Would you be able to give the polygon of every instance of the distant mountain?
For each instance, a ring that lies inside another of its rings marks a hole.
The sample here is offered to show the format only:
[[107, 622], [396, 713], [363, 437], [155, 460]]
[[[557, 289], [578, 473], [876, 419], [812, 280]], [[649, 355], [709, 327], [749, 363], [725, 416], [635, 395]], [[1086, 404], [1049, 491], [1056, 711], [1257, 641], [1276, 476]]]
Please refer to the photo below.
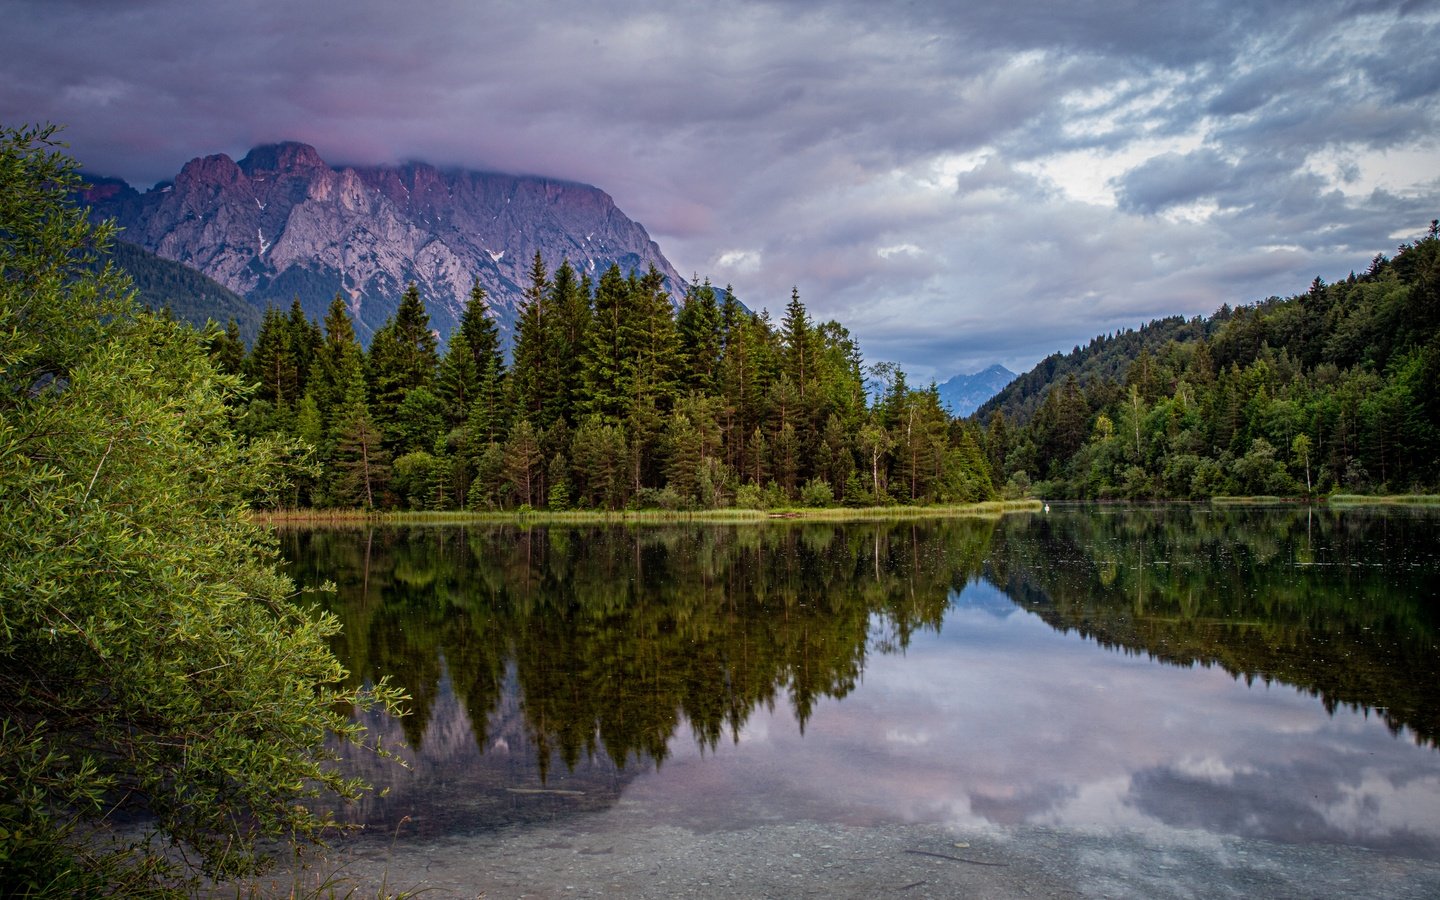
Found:
[[124, 241], [115, 241], [108, 256], [115, 266], [129, 275], [135, 288], [138, 302], [153, 310], [168, 309], [178, 319], [189, 322], [199, 327], [211, 319], [223, 327], [232, 318], [237, 321], [242, 339], [253, 343], [263, 316], [263, 309], [188, 266], [162, 258], [137, 245]]
[[123, 229], [122, 237], [162, 257], [189, 265], [262, 308], [269, 303], [285, 307], [297, 296], [309, 315], [319, 320], [337, 291], [346, 297], [363, 341], [393, 312], [408, 281], [416, 282], [438, 333], [447, 336], [462, 310], [474, 277], [478, 277], [504, 333], [511, 332], [537, 250], [551, 272], [565, 258], [581, 273], [597, 276], [613, 263], [627, 273], [654, 265], [667, 277], [672, 295], [683, 291], [685, 282], [641, 226], [618, 209], [610, 196], [593, 186], [542, 178], [437, 168], [417, 161], [399, 166], [341, 167], [328, 165], [309, 145], [292, 142], [256, 147], [238, 162], [222, 154], [191, 160], [173, 180], [141, 193], [117, 179], [91, 178], [82, 197], [97, 218], [114, 218]]
[[1016, 378], [1016, 374], [997, 363], [979, 372], [957, 375], [938, 386], [940, 401], [953, 415], [962, 417], [970, 415], [982, 404], [994, 396]]

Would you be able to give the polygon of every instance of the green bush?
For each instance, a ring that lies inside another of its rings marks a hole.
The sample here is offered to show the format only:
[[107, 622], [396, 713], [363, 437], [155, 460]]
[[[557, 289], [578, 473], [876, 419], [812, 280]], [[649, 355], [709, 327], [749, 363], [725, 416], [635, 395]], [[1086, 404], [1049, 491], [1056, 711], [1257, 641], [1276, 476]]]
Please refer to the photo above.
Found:
[[[365, 695], [343, 688], [346, 674], [327, 647], [337, 621], [294, 601], [294, 584], [278, 573], [272, 536], [246, 521], [246, 496], [278, 488], [271, 462], [287, 455], [285, 446], [235, 437], [226, 401], [239, 397], [238, 381], [211, 368], [202, 337], [187, 326], [136, 311], [124, 278], [89, 264], [112, 234], [108, 227], [93, 228], [67, 198], [75, 186], [75, 164], [53, 148], [53, 129], [0, 130], [0, 598], [0, 884], [19, 894], [61, 896], [178, 891], [195, 871], [167, 867], [162, 850], [172, 842], [185, 848], [184, 859], [209, 875], [251, 872], [263, 859], [255, 844], [260, 839], [318, 839], [325, 824], [296, 801], [326, 791], [353, 798], [363, 787], [334, 773], [332, 738], [358, 745], [363, 735], [347, 714], [352, 705], [394, 708], [399, 696], [386, 686]], [[105, 831], [117, 810], [144, 815], [157, 832], [153, 838], [122, 842]]]

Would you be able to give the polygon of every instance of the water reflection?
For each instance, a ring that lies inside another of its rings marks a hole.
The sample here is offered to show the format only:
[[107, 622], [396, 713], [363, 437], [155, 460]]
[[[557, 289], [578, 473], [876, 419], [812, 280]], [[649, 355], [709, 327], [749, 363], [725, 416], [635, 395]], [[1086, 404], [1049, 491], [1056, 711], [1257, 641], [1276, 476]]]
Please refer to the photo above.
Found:
[[[711, 828], [784, 816], [828, 821], [1085, 822], [1109, 828], [1163, 824], [1287, 840], [1354, 840], [1400, 849], [1440, 846], [1436, 667], [1435, 516], [1172, 508], [1164, 510], [1083, 510], [989, 521], [847, 525], [614, 528], [461, 528], [285, 533], [283, 540], [301, 581], [336, 580], [334, 605], [346, 628], [335, 649], [357, 680], [388, 674], [415, 695], [414, 713], [397, 726], [414, 749], [414, 770], [359, 812], [360, 819], [387, 826], [410, 814], [423, 830], [444, 831], [609, 809], [620, 796], [693, 828]], [[1370, 728], [1369, 713], [1422, 747]]]
[[1094, 510], [1000, 529], [987, 570], [1016, 602], [1060, 630], [1071, 630], [1121, 651], [1141, 651], [1167, 663], [1215, 665], [1248, 681], [1277, 681], [1299, 687], [1322, 699], [1328, 711], [1344, 705], [1378, 713], [1395, 733], [1408, 729], [1421, 742], [1434, 746], [1440, 734], [1440, 683], [1436, 653], [1440, 610], [1435, 573], [1440, 571], [1435, 513], [1423, 510], [1320, 512], [1303, 508], [1218, 510], [1204, 506], [1142, 510]]

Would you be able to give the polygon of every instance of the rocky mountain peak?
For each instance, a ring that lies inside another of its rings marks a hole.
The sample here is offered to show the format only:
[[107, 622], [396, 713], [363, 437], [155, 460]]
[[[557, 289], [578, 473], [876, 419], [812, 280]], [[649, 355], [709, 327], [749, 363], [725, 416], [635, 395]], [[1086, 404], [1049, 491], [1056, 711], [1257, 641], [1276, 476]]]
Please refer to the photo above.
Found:
[[258, 146], [251, 149], [238, 165], [241, 170], [251, 177], [273, 173], [302, 173], [315, 169], [328, 170], [329, 166], [323, 160], [316, 149], [308, 144], [288, 141], [274, 144]]
[[595, 278], [613, 263], [626, 273], [656, 265], [678, 297], [686, 283], [641, 226], [618, 209], [609, 194], [589, 185], [544, 178], [439, 168], [420, 161], [397, 166], [331, 167], [307, 143], [285, 142], [252, 148], [238, 163], [221, 153], [189, 161], [175, 179], [141, 194], [115, 179], [96, 179], [83, 195], [97, 218], [115, 218], [127, 239], [162, 257], [187, 264], [260, 306], [271, 303], [285, 308], [297, 296], [308, 314], [320, 320], [337, 291], [348, 299], [358, 334], [365, 340], [393, 312], [408, 282], [416, 283], [442, 336], [448, 335], [464, 307], [473, 281], [478, 278], [504, 333], [513, 326], [536, 251], [552, 271], [563, 260]]
[[229, 156], [222, 153], [194, 159], [187, 163], [176, 177], [174, 183], [177, 188], [196, 186], [209, 186], [222, 187], [234, 185], [246, 177], [241, 169]]

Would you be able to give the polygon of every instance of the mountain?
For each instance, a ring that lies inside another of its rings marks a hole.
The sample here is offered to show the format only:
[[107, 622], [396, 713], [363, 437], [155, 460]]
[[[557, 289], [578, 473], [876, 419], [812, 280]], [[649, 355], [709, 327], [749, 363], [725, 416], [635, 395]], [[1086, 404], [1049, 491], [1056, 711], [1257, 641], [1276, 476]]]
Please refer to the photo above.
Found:
[[188, 266], [160, 257], [135, 244], [116, 240], [107, 259], [131, 277], [139, 304], [154, 310], [167, 309], [178, 319], [203, 327], [208, 318], [223, 326], [232, 318], [236, 320], [242, 339], [249, 343], [256, 338], [264, 311], [243, 297]]
[[979, 372], [956, 375], [938, 387], [941, 403], [954, 415], [962, 417], [967, 416], [1013, 381], [1018, 376], [1001, 365], [994, 364]]
[[613, 263], [626, 273], [653, 265], [665, 275], [673, 297], [681, 294], [685, 282], [641, 226], [619, 210], [610, 196], [593, 186], [544, 178], [438, 168], [418, 161], [396, 166], [331, 166], [310, 145], [291, 142], [255, 147], [238, 163], [222, 153], [189, 161], [175, 178], [142, 193], [119, 179], [91, 177], [81, 198], [98, 218], [114, 218], [123, 229], [121, 237], [160, 256], [191, 266], [258, 306], [287, 306], [297, 296], [308, 314], [319, 320], [337, 291], [347, 297], [358, 334], [366, 341], [395, 309], [408, 281], [416, 282], [438, 333], [448, 335], [462, 309], [475, 277], [485, 289], [502, 332], [511, 332], [537, 250], [551, 271], [565, 258], [581, 273], [596, 277]]

